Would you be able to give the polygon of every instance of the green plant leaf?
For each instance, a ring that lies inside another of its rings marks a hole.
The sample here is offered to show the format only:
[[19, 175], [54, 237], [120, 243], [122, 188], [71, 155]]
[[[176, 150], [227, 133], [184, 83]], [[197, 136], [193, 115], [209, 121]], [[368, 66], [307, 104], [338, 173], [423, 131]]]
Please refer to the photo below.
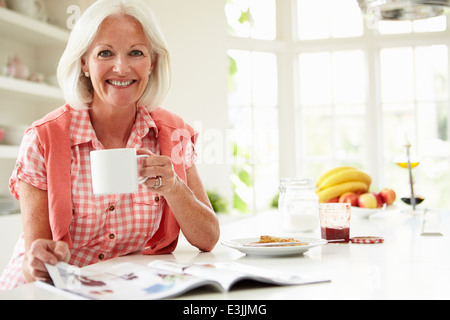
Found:
[[254, 21], [249, 8], [247, 11], [241, 11], [241, 15], [238, 21], [242, 24], [246, 23], [247, 22], [252, 26], [254, 26]]
[[227, 213], [229, 212], [228, 207], [228, 203], [227, 199], [219, 194], [218, 192], [214, 191], [207, 190], [207, 194], [214, 211], [217, 213]]
[[235, 192], [234, 195], [234, 208], [240, 212], [246, 213], [244, 212], [249, 212], [248, 206]]

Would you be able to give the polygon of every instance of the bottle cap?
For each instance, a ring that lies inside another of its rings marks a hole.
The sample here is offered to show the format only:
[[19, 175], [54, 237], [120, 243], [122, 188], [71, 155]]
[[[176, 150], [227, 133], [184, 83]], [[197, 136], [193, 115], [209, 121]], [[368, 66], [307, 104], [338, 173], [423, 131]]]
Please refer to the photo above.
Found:
[[380, 237], [367, 236], [365, 237], [353, 237], [349, 240], [353, 243], [358, 244], [375, 244], [382, 243], [384, 242], [384, 238]]

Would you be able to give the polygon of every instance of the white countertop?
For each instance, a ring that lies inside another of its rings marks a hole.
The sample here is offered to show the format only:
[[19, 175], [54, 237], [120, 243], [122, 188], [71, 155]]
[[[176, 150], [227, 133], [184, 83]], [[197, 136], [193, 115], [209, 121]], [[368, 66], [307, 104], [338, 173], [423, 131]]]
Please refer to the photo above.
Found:
[[[174, 260], [180, 262], [220, 262], [231, 261], [283, 271], [296, 272], [302, 274], [315, 274], [331, 278], [331, 282], [287, 287], [247, 284], [238, 285], [227, 293], [216, 292], [210, 288], [197, 289], [178, 298], [196, 300], [215, 299], [219, 300], [234, 299], [270, 300], [309, 299], [450, 299], [450, 222], [450, 212], [442, 211], [432, 211], [440, 215], [442, 236], [421, 236], [423, 214], [413, 214], [397, 211], [375, 214], [368, 219], [352, 218], [350, 236], [382, 236], [386, 241], [382, 244], [363, 245], [359, 244], [330, 244], [312, 249], [303, 255], [272, 258], [268, 257], [248, 256], [220, 244], [210, 253], [200, 253], [182, 238], [175, 252], [169, 255], [155, 256], [131, 255], [110, 260], [87, 267], [93, 270], [102, 270], [105, 266], [127, 261], [146, 264], [155, 259]], [[268, 212], [221, 225], [221, 241], [265, 235], [284, 235], [278, 221], [278, 212]], [[0, 299], [65, 299], [67, 296], [45, 290], [32, 283], [0, 294]], [[320, 237], [318, 229], [315, 233], [303, 235]]]

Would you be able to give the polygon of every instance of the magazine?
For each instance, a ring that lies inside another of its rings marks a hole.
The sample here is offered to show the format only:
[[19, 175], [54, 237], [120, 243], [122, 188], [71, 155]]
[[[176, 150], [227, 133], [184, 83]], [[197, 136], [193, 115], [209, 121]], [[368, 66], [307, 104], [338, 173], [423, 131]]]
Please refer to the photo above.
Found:
[[296, 274], [290, 274], [237, 263], [205, 263], [185, 264], [161, 260], [157, 260], [145, 265], [125, 262], [108, 268], [101, 273], [93, 273], [59, 261], [55, 266], [46, 265], [54, 286], [41, 282], [41, 286], [51, 289], [64, 290], [85, 298], [105, 300], [116, 299], [161, 299], [174, 297], [196, 288], [209, 285], [222, 292], [227, 292], [236, 283], [242, 280], [251, 280], [276, 285], [298, 285], [331, 281], [323, 278], [306, 278]]

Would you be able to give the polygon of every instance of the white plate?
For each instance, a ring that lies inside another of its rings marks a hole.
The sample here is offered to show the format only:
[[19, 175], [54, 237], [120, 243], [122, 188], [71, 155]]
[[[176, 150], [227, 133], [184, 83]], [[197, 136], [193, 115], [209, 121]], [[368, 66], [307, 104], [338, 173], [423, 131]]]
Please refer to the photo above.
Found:
[[393, 211], [397, 209], [396, 205], [392, 205], [382, 208], [369, 209], [358, 207], [353, 207], [352, 205], [351, 209], [352, 217], [364, 218], [368, 218], [372, 215], [379, 212], [384, 212]]
[[328, 242], [326, 240], [314, 238], [304, 237], [297, 237], [294, 239], [304, 242], [308, 243], [307, 245], [299, 246], [268, 247], [257, 247], [245, 246], [253, 242], [257, 242], [261, 239], [257, 238], [248, 238], [231, 240], [222, 242], [222, 245], [235, 249], [245, 254], [250, 255], [275, 256], [282, 256], [302, 254], [312, 248], [317, 246], [326, 244]]

